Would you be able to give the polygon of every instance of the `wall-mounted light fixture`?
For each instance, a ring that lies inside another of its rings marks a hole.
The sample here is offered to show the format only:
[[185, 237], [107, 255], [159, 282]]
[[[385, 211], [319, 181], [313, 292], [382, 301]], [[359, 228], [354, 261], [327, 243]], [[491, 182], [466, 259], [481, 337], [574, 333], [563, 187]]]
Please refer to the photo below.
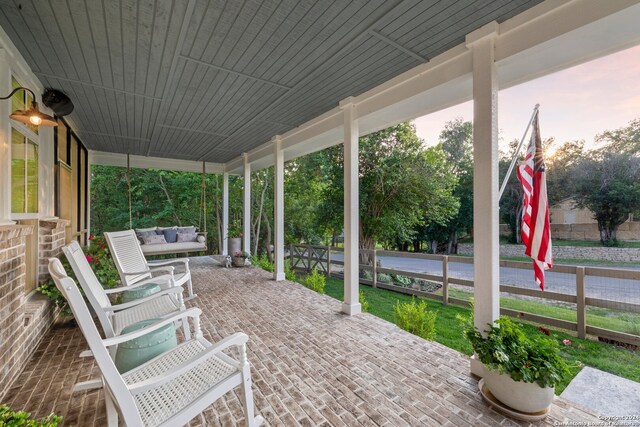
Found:
[[7, 97], [0, 97], [1, 100], [5, 100], [11, 98], [17, 91], [23, 90], [30, 93], [33, 97], [31, 108], [23, 110], [17, 110], [10, 115], [11, 119], [27, 124], [43, 126], [57, 126], [57, 122], [50, 116], [39, 111], [37, 102], [35, 101], [36, 97], [35, 93], [30, 89], [23, 87], [16, 87]]

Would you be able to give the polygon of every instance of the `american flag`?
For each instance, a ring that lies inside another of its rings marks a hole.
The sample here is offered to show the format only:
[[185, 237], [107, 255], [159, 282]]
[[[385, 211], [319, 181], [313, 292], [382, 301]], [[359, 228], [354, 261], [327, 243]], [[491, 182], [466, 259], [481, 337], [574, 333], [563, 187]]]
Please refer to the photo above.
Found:
[[538, 113], [536, 112], [530, 141], [524, 161], [517, 167], [517, 176], [523, 187], [524, 193], [521, 232], [522, 240], [526, 248], [525, 254], [533, 259], [534, 277], [535, 281], [544, 291], [544, 271], [552, 267], [552, 248], [550, 232], [549, 210], [547, 194], [546, 177], [542, 145], [539, 130]]

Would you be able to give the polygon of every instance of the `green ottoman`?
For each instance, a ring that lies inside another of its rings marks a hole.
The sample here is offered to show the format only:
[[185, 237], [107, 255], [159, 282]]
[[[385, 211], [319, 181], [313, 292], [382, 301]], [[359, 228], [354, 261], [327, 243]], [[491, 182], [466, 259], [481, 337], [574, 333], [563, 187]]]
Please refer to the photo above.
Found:
[[123, 303], [129, 302], [138, 299], [146, 297], [161, 291], [160, 285], [155, 283], [148, 283], [132, 290], [128, 290], [123, 292]]
[[[157, 330], [153, 331], [138, 338], [119, 344], [115, 358], [115, 364], [121, 374], [126, 372], [171, 349], [177, 346], [177, 341], [174, 324], [171, 323]], [[159, 320], [160, 319], [150, 319], [129, 325], [122, 330], [122, 334], [129, 333], [143, 328]]]

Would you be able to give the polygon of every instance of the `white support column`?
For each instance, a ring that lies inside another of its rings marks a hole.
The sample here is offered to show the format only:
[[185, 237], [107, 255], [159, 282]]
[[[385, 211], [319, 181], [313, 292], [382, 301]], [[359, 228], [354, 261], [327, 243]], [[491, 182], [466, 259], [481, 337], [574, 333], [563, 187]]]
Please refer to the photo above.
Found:
[[[11, 216], [11, 153], [10, 149], [11, 139], [11, 129], [9, 120], [9, 116], [11, 107], [11, 100], [0, 100], [0, 224], [13, 224], [14, 222], [10, 220]], [[8, 56], [6, 50], [0, 49], [0, 94], [5, 95], [11, 92], [11, 71], [9, 67]]]
[[229, 173], [225, 171], [223, 174], [222, 216], [222, 255], [228, 255], [228, 236], [229, 214]]
[[344, 121], [344, 253], [344, 299], [342, 311], [349, 315], [359, 314], [362, 310], [359, 301], [359, 182], [358, 178], [359, 164], [359, 132], [356, 109], [352, 98], [348, 98], [340, 102], [340, 107], [343, 111]]
[[243, 227], [242, 250], [250, 253], [251, 249], [250, 245], [251, 243], [251, 165], [248, 160], [248, 154], [244, 152], [243, 157], [243, 186]]
[[[500, 312], [499, 291], [499, 228], [498, 135], [498, 89], [494, 45], [498, 32], [498, 24], [493, 22], [475, 31], [467, 36], [467, 46], [472, 50], [473, 66], [473, 88], [474, 110], [473, 136], [474, 174], [474, 288], [475, 324], [481, 331], [498, 318]], [[471, 372], [482, 376], [482, 364], [471, 362]]]
[[273, 138], [275, 160], [274, 181], [274, 280], [280, 281], [285, 279], [284, 266], [284, 173], [284, 153], [282, 149], [282, 138], [278, 135]]
[[[86, 226], [87, 230], [87, 236], [91, 236], [91, 193], [92, 179], [91, 168], [93, 164], [93, 155], [91, 150], [87, 150], [87, 192], [86, 209], [88, 213], [87, 218], [87, 222]], [[53, 178], [53, 174], [55, 174], [55, 167], [54, 167], [51, 180]], [[87, 243], [90, 247], [91, 241], [87, 240]], [[57, 153], [54, 154], [57, 156]]]

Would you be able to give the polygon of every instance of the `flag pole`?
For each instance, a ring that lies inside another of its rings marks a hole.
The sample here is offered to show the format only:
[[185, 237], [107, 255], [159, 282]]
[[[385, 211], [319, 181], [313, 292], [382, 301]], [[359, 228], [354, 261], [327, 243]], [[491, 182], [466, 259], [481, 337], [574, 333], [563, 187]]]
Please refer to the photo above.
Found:
[[518, 155], [522, 147], [529, 129], [535, 117], [538, 112], [540, 104], [535, 104], [534, 110], [520, 142], [513, 156], [511, 163], [507, 172], [505, 176], [499, 192], [499, 200], [500, 200], [506, 187], [509, 178], [515, 166], [516, 160], [517, 162]]

